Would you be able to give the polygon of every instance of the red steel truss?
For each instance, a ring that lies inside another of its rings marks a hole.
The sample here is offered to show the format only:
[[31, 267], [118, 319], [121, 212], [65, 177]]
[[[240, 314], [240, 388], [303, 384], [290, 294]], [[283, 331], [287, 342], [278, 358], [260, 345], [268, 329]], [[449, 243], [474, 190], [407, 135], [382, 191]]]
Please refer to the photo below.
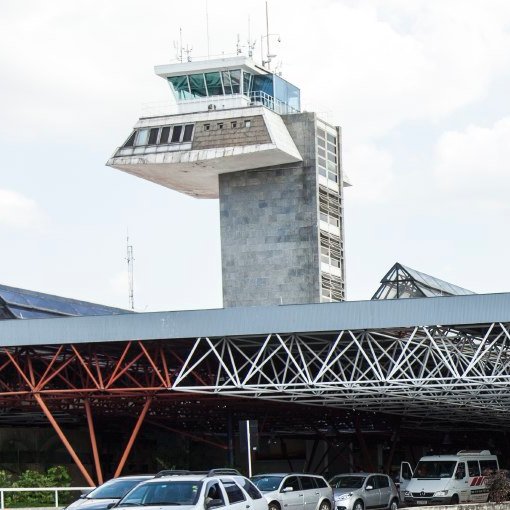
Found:
[[[87, 482], [92, 485], [104, 482], [94, 425], [94, 415], [106, 412], [110, 409], [132, 408], [134, 403], [139, 403], [139, 414], [126, 446], [115, 470], [115, 477], [121, 474], [143, 423], [154, 403], [170, 399], [182, 399], [182, 394], [170, 391], [174, 376], [182, 367], [187, 347], [181, 345], [182, 353], [159, 342], [130, 341], [104, 344], [74, 344], [39, 347], [0, 347], [0, 407], [17, 407], [42, 411], [52, 426]], [[87, 422], [95, 470], [95, 474], [88, 471], [54, 416], [55, 412], [70, 406], [81, 411]], [[205, 379], [212, 380], [212, 376], [196, 373], [192, 375], [198, 384], [207, 384]], [[178, 431], [152, 420], [155, 425], [201, 440], [192, 434]], [[202, 439], [210, 444], [226, 449], [226, 445], [209, 440]]]

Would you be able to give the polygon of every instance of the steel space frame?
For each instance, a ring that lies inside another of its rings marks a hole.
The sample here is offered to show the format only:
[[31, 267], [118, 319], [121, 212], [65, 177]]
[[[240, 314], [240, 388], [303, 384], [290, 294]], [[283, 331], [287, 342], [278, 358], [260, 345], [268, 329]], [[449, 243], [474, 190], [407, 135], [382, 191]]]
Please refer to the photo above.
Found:
[[[98, 414], [111, 414], [122, 409], [138, 416], [115, 472], [117, 477], [122, 471], [144, 420], [164, 411], [164, 402], [184, 400], [192, 395], [249, 398], [299, 404], [395, 414], [410, 420], [469, 423], [503, 429], [510, 424], [510, 325], [502, 323], [463, 326], [418, 326], [407, 328], [296, 334], [269, 333], [262, 336], [188, 338], [184, 339], [65, 344], [7, 347], [0, 347], [0, 410], [18, 408], [44, 413], [89, 484], [103, 479], [93, 419]], [[65, 410], [82, 413], [87, 421], [95, 469], [95, 478], [87, 470], [55, 418], [55, 413]]]

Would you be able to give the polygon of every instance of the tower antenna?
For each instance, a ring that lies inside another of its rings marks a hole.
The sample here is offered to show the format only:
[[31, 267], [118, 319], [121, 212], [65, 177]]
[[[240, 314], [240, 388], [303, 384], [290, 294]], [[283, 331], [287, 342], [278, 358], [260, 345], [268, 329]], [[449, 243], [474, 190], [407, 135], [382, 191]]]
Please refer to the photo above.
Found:
[[130, 243], [129, 238], [129, 233], [126, 238], [127, 244], [127, 257], [126, 257], [128, 269], [128, 274], [129, 296], [129, 305], [131, 310], [134, 310], [134, 264], [133, 247]]
[[268, 1], [266, 0], [265, 4], [266, 12], [266, 35], [261, 37], [261, 55], [262, 53], [262, 41], [265, 37], [266, 41], [266, 49], [267, 53], [266, 56], [266, 60], [262, 59], [262, 65], [267, 65], [267, 67], [270, 71], [271, 65], [271, 61], [278, 55], [270, 53], [270, 36], [278, 36], [278, 42], [281, 42], [280, 35], [276, 34], [269, 33], [269, 22], [268, 5]]
[[268, 69], [270, 69], [271, 58], [270, 53], [269, 29], [269, 23], [268, 8], [268, 4], [267, 0], [266, 0], [265, 4], [266, 18], [266, 40], [267, 56], [266, 54]]
[[205, 0], [206, 14], [206, 26], [207, 46], [207, 55], [209, 59], [210, 57], [210, 46], [209, 27], [209, 17], [208, 4], [208, 0]]
[[183, 54], [182, 33], [182, 27], [179, 27], [179, 39], [178, 41], [174, 41], [174, 47], [176, 51], [176, 58], [181, 64], [183, 61]]

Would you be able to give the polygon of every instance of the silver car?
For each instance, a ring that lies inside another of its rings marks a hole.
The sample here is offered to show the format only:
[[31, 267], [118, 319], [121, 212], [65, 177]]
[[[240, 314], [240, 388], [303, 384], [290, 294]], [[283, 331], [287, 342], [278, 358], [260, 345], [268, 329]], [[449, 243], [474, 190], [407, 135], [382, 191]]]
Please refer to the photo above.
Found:
[[331, 510], [333, 505], [333, 493], [331, 488], [322, 476], [315, 475], [288, 473], [260, 474], [251, 478], [253, 482], [265, 497], [268, 504], [268, 510]]
[[380, 509], [397, 510], [399, 503], [399, 496], [397, 488], [389, 476], [383, 474], [361, 473], [336, 475], [329, 482], [333, 488], [334, 496], [334, 503], [337, 510], [353, 510]]

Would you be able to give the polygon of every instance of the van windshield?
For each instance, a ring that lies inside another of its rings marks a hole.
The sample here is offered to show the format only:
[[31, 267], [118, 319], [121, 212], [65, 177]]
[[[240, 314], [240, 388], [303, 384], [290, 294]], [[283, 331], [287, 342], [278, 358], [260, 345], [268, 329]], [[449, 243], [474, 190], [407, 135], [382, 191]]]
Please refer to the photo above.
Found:
[[421, 461], [419, 462], [413, 475], [414, 478], [427, 479], [452, 478], [455, 467], [457, 463], [456, 461]]

